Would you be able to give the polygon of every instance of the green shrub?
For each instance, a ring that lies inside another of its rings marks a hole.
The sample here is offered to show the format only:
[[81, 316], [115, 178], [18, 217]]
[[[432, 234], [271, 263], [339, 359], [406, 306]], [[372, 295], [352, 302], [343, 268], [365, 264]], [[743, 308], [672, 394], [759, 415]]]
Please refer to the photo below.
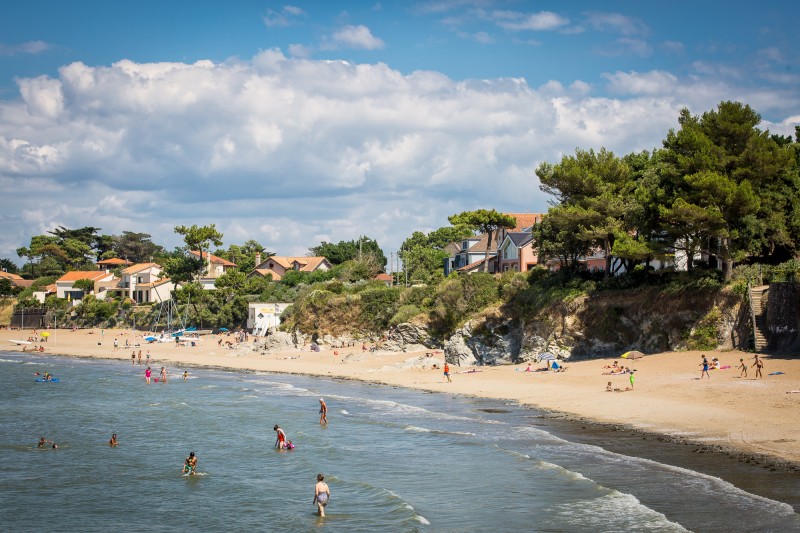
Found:
[[395, 314], [391, 319], [389, 323], [391, 326], [395, 326], [399, 324], [407, 322], [414, 317], [422, 313], [421, 309], [415, 305], [411, 304], [406, 305], [401, 305]]
[[371, 288], [361, 292], [361, 319], [367, 326], [377, 331], [385, 329], [388, 325], [392, 317], [396, 314], [399, 304], [401, 289], [395, 287], [389, 288], [382, 284], [380, 288]]

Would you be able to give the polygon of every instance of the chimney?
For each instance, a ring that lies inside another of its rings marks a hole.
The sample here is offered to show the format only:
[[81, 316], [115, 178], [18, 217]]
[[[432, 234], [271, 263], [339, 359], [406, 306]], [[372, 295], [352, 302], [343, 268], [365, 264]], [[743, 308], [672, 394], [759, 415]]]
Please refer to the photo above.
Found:
[[261, 263], [261, 253], [259, 250], [255, 255], [255, 267], [258, 267]]

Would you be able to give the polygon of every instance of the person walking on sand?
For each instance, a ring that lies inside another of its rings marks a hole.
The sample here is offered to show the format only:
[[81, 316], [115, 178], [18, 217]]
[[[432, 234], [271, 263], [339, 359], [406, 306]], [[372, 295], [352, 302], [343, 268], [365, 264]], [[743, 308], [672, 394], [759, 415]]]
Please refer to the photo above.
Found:
[[747, 376], [747, 365], [745, 365], [743, 358], [740, 358], [740, 365], [736, 368], [740, 369], [740, 378], [744, 377], [745, 379]]
[[286, 441], [286, 435], [280, 426], [276, 425], [273, 428], [277, 435], [275, 447], [279, 449], [283, 449]]
[[113, 350], [116, 351], [117, 351], [118, 347], [118, 341], [116, 337], [113, 342]]
[[447, 362], [445, 362], [443, 372], [444, 377], [447, 381], [448, 382], [452, 382], [450, 375], [450, 370], [449, 366]]
[[710, 379], [710, 375], [708, 371], [709, 370], [709, 366], [708, 361], [705, 355], [701, 356], [703, 360], [701, 364], [702, 368], [700, 379], [702, 379], [704, 374]]
[[325, 516], [324, 508], [326, 507], [330, 497], [330, 490], [328, 486], [324, 481], [324, 475], [320, 473], [317, 476], [317, 482], [315, 486], [313, 504], [317, 505], [318, 514], [321, 518]]
[[320, 398], [319, 400], [320, 404], [320, 411], [319, 409], [320, 417], [320, 424], [326, 424], [328, 423], [327, 416], [327, 406], [324, 400], [325, 399]]
[[762, 371], [763, 366], [763, 361], [759, 356], [757, 353], [754, 358], [756, 371], [755, 376], [756, 378], [760, 377], [763, 378]]
[[630, 386], [630, 390], [633, 390], [634, 388], [634, 372], [633, 370], [629, 370], [629, 376]]
[[151, 369], [148, 365], [145, 371], [145, 376], [146, 384], [150, 384], [151, 380]]

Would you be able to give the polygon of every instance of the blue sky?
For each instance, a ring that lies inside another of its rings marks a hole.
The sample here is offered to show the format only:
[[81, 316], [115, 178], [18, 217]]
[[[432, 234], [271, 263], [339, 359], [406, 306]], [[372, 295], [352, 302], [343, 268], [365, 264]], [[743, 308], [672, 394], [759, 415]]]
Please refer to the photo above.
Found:
[[281, 255], [302, 254], [323, 240], [336, 242], [367, 234], [391, 252], [414, 230], [428, 231], [447, 224], [447, 215], [481, 206], [509, 212], [546, 211], [548, 198], [539, 191], [534, 169], [541, 161], [556, 161], [576, 148], [609, 148], [620, 154], [658, 146], [684, 106], [699, 114], [728, 99], [746, 102], [762, 114], [764, 128], [788, 135], [800, 121], [800, 67], [797, 2], [779, 1], [760, 6], [727, 2], [552, 2], [447, 0], [424, 2], [72, 2], [34, 1], [0, 5], [0, 257], [16, 258], [15, 249], [53, 226], [100, 226], [105, 234], [143, 230], [168, 247], [180, 244], [172, 229], [175, 225], [216, 223], [230, 245], [252, 238]]

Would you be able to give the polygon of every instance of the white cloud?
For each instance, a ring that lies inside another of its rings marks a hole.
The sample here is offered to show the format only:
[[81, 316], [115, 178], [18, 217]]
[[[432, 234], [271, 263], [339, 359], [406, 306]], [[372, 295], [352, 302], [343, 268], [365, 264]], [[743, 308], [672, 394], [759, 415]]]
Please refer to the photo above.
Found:
[[264, 23], [267, 27], [282, 27], [289, 26], [295, 23], [297, 18], [305, 15], [305, 11], [299, 7], [287, 5], [278, 11], [268, 9], [266, 14], [262, 19]]
[[541, 31], [558, 29], [569, 24], [569, 19], [552, 12], [546, 11], [535, 13], [525, 13], [513, 11], [496, 11], [491, 14], [491, 18], [501, 27], [511, 30], [518, 31], [526, 30]]
[[0, 56], [14, 56], [26, 54], [34, 55], [42, 53], [50, 49], [52, 47], [47, 43], [40, 40], [33, 41], [29, 41], [15, 45], [7, 45], [0, 43]]
[[[431, 230], [446, 224], [448, 214], [481, 207], [512, 211], [545, 211], [547, 198], [539, 191], [533, 169], [542, 161], [553, 161], [576, 148], [606, 147], [620, 153], [657, 147], [685, 105], [699, 114], [726, 98], [747, 101], [762, 113], [798, 108], [784, 93], [753, 92], [702, 77], [683, 79], [664, 71], [609, 73], [604, 79], [617, 98], [597, 98], [591, 85], [579, 80], [566, 85], [554, 80], [536, 88], [517, 78], [456, 81], [432, 70], [404, 74], [385, 65], [287, 58], [279, 50], [267, 50], [246, 61], [141, 64], [130, 61], [95, 67], [76, 62], [61, 68], [58, 77], [20, 78], [20, 97], [0, 101], [0, 257], [10, 257], [33, 236], [61, 224], [69, 227], [96, 226], [110, 234], [128, 230], [146, 232], [169, 248], [180, 244], [172, 229], [175, 225], [217, 223], [228, 245], [252, 238], [279, 254], [301, 254], [321, 240], [352, 239], [365, 232], [390, 251], [414, 230]], [[787, 131], [795, 117], [775, 120]]]
[[639, 19], [618, 13], [611, 13], [591, 12], [586, 14], [587, 25], [598, 31], [610, 31], [620, 33], [627, 36], [634, 35], [643, 35], [649, 33], [649, 28], [644, 22]]
[[672, 74], [664, 71], [651, 71], [646, 73], [628, 72], [619, 72], [603, 74], [603, 78], [608, 81], [608, 88], [611, 93], [629, 95], [664, 95], [669, 94], [674, 90], [678, 83], [678, 79]]
[[349, 48], [371, 50], [379, 49], [383, 48], [385, 43], [379, 38], [373, 36], [369, 28], [363, 25], [354, 26], [352, 25], [347, 25], [334, 33], [331, 40], [337, 45]]

